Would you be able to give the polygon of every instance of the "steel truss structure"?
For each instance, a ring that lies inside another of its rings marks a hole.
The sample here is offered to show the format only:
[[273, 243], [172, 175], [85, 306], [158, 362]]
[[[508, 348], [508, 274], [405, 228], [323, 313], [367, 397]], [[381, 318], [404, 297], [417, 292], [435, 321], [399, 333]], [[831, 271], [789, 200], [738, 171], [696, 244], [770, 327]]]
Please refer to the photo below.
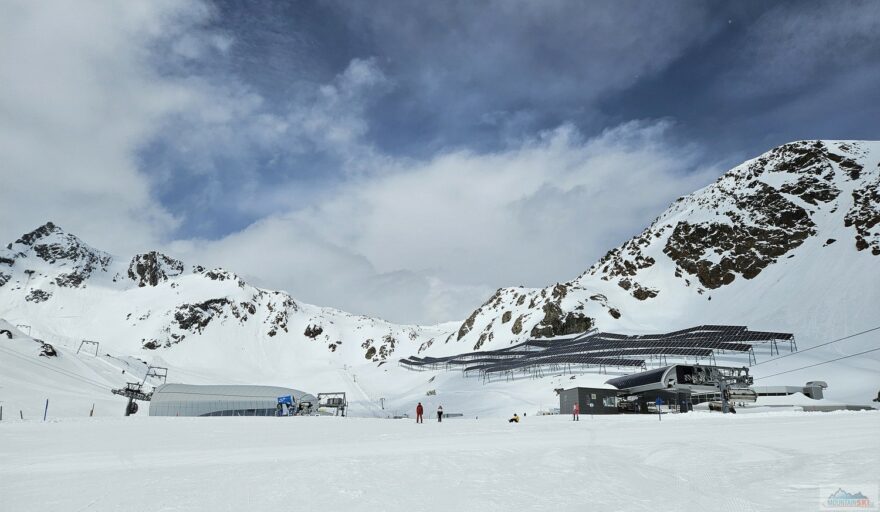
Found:
[[147, 393], [143, 391], [141, 382], [128, 382], [125, 388], [111, 390], [111, 393], [129, 398], [125, 412], [125, 416], [130, 416], [138, 411], [138, 407], [135, 400], [150, 401], [152, 397], [152, 392]]
[[793, 334], [761, 331], [749, 331], [746, 326], [703, 325], [667, 333], [639, 335], [629, 335], [591, 330], [580, 334], [549, 338], [531, 339], [504, 349], [472, 352], [444, 357], [424, 357], [412, 356], [399, 360], [399, 366], [415, 371], [438, 370], [461, 370], [466, 377], [477, 376], [487, 382], [497, 378], [512, 380], [518, 376], [541, 377], [547, 372], [573, 372], [596, 368], [601, 373], [607, 373], [608, 368], [645, 370], [650, 366], [666, 366], [669, 358], [676, 360], [692, 359], [696, 363], [716, 365], [716, 355], [729, 353], [748, 355], [749, 365], [757, 363], [754, 349], [756, 345], [768, 346], [771, 354], [779, 354], [778, 342], [787, 342], [792, 352], [798, 349]]

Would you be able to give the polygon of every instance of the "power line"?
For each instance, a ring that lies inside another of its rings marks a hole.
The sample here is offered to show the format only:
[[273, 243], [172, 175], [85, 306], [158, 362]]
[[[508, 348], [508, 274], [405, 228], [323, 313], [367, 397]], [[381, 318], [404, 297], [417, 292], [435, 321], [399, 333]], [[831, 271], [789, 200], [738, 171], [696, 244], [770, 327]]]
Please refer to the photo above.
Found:
[[840, 338], [804, 349], [800, 349], [796, 352], [794, 352], [781, 356], [756, 363], [752, 365], [752, 367], [769, 362], [774, 362], [786, 357], [800, 354], [817, 348], [862, 335], [876, 330], [880, 330], [880, 326], [875, 327], [858, 333], [856, 333]]
[[857, 353], [813, 364], [778, 373], [757, 378], [754, 380], [759, 380], [767, 378], [785, 374], [817, 366], [822, 365], [841, 360], [857, 356], [876, 351], [880, 350], [880, 346], [876, 348]]

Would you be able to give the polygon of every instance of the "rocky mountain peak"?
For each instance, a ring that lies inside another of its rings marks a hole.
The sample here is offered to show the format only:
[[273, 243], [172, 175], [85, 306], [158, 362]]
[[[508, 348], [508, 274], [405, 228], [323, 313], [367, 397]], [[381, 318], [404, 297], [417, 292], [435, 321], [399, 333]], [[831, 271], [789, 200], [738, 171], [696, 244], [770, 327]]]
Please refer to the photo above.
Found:
[[610, 251], [575, 280], [540, 289], [504, 288], [471, 314], [461, 326], [456, 339], [480, 349], [516, 342], [528, 336], [553, 337], [601, 324], [633, 321], [630, 315], [663, 309], [665, 304], [697, 304], [711, 300], [713, 294], [722, 293], [734, 283], [740, 283], [738, 290], [775, 265], [785, 265], [804, 246], [803, 258], [822, 260], [819, 250], [836, 242], [854, 247], [852, 258], [860, 251], [870, 257], [880, 255], [880, 143], [870, 141], [835, 141], [805, 140], [781, 145], [724, 173], [715, 182], [677, 200], [640, 234]]
[[873, 209], [868, 205], [877, 185], [877, 171], [865, 170], [863, 159], [867, 151], [860, 142], [830, 142], [814, 140], [793, 142], [778, 147], [725, 173], [715, 183], [678, 200], [647, 229], [620, 247], [613, 249], [583, 275], [596, 276], [604, 280], [617, 280], [625, 290], [635, 286], [634, 275], [654, 265], [656, 258], [647, 249], [661, 239], [665, 241], [661, 251], [677, 265], [676, 278], [689, 273], [706, 289], [714, 289], [731, 283], [738, 277], [753, 279], [764, 269], [817, 233], [817, 220], [838, 210], [847, 199], [840, 197], [844, 189], [851, 189], [856, 204], [850, 212], [851, 224], [862, 228], [863, 233], [858, 233], [856, 243], [860, 250], [876, 245], [880, 253], [880, 240], [869, 232], [878, 222], [877, 201]]
[[[64, 235], [64, 231], [59, 227], [50, 221], [45, 224], [28, 233], [21, 236], [15, 243], [29, 246], [33, 246], [38, 241], [54, 234], [57, 235]], [[9, 244], [6, 248], [11, 249], [13, 244]]]
[[112, 260], [110, 255], [93, 248], [74, 235], [67, 233], [51, 221], [24, 235], [7, 246], [6, 254], [0, 256], [0, 262], [13, 266], [19, 261], [29, 261], [34, 258], [60, 270], [54, 281], [59, 287], [80, 287], [92, 273], [98, 269], [106, 271]]

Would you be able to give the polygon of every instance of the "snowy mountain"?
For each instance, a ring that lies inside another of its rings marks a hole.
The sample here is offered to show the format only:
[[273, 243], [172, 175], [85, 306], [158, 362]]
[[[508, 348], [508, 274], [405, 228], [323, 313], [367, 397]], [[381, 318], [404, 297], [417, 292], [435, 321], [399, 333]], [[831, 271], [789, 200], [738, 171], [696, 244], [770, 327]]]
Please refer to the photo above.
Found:
[[[191, 265], [155, 251], [120, 259], [94, 248], [50, 222], [0, 249], [0, 316], [15, 333], [12, 345], [0, 337], [0, 368], [0, 402], [13, 403], [33, 415], [42, 406], [39, 397], [60, 393], [76, 411], [85, 411], [95, 398], [116, 404], [108, 388], [123, 385], [129, 374], [141, 379], [148, 363], [169, 368], [170, 381], [194, 383], [247, 383], [289, 386], [312, 391], [348, 391], [356, 414], [378, 416], [408, 411], [420, 399], [429, 410], [444, 401], [450, 411], [504, 415], [527, 406], [545, 409], [555, 404], [554, 388], [603, 383], [608, 375], [555, 375], [540, 379], [483, 385], [454, 372], [412, 372], [396, 366], [396, 359], [415, 354], [439, 355], [505, 347], [525, 339], [580, 332], [591, 328], [628, 333], [669, 331], [706, 323], [748, 325], [751, 329], [793, 332], [802, 348], [880, 325], [880, 142], [803, 141], [783, 145], [730, 170], [712, 184], [676, 201], [640, 234], [611, 251], [577, 278], [540, 289], [501, 288], [463, 322], [430, 326], [402, 325], [302, 303], [286, 293], [256, 288], [229, 270]], [[874, 354], [760, 382], [801, 384], [814, 379], [830, 381], [829, 397], [866, 402], [880, 390], [880, 359]], [[879, 346], [876, 332], [753, 368], [759, 377]], [[101, 343], [96, 355], [77, 353], [82, 339]], [[39, 356], [45, 342], [57, 350], [57, 357]]]
[[543, 288], [501, 288], [460, 325], [454, 337], [463, 350], [501, 348], [533, 336], [544, 337], [572, 333], [595, 327], [609, 331], [632, 332], [663, 331], [707, 323], [733, 324], [793, 333], [808, 340], [836, 337], [880, 324], [880, 148], [878, 141], [801, 141], [783, 145], [731, 169], [712, 184], [676, 201], [640, 234], [611, 251], [576, 279]]
[[58, 342], [78, 344], [81, 339], [99, 340], [107, 347], [122, 353], [147, 355], [157, 350], [166, 359], [196, 349], [201, 360], [231, 351], [240, 364], [252, 364], [256, 369], [267, 364], [266, 359], [277, 361], [333, 359], [340, 362], [385, 361], [402, 346], [414, 351], [437, 335], [447, 335], [443, 326], [433, 328], [397, 325], [378, 319], [352, 315], [338, 310], [300, 303], [286, 293], [254, 287], [232, 272], [219, 268], [209, 270], [199, 265], [188, 267], [181, 261], [155, 251], [120, 260], [89, 245], [50, 222], [16, 240], [0, 252], [0, 316], [12, 322], [31, 326], [36, 334]]

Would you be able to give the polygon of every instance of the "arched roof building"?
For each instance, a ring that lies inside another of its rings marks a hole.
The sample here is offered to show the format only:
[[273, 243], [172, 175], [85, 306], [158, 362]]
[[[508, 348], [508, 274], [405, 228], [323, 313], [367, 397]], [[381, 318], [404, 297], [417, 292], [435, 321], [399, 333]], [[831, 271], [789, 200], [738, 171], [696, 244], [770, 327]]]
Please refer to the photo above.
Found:
[[159, 386], [154, 390], [150, 403], [149, 416], [275, 416], [279, 397], [289, 396], [293, 398], [295, 410], [300, 404], [307, 403], [317, 407], [317, 398], [311, 394], [298, 390], [283, 387], [248, 385], [193, 385], [172, 383]]

